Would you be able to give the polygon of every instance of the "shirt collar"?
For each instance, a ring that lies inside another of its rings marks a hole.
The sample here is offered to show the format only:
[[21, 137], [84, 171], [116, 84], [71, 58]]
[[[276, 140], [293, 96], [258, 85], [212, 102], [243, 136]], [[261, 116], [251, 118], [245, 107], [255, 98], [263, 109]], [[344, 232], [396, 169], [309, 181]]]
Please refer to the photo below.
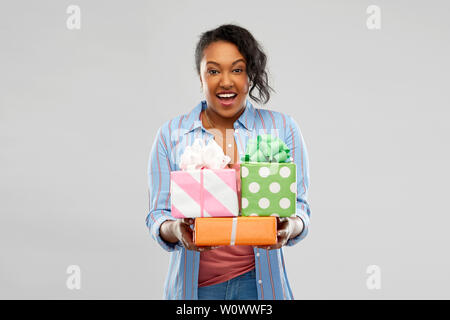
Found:
[[246, 107], [244, 111], [238, 119], [237, 121], [239, 121], [243, 127], [249, 131], [253, 130], [255, 119], [255, 109], [249, 100], [247, 98], [246, 103]]
[[[206, 100], [203, 100], [188, 114], [184, 116], [183, 126], [186, 130], [185, 134], [190, 133], [188, 132], [194, 131], [198, 128], [204, 128], [200, 119], [200, 115], [201, 111], [207, 108], [207, 104]], [[247, 98], [246, 102], [246, 106], [244, 111], [241, 115], [236, 121], [234, 125], [235, 129], [237, 129], [236, 125], [238, 121], [245, 129], [250, 131], [253, 129], [255, 118], [255, 110], [253, 106]]]

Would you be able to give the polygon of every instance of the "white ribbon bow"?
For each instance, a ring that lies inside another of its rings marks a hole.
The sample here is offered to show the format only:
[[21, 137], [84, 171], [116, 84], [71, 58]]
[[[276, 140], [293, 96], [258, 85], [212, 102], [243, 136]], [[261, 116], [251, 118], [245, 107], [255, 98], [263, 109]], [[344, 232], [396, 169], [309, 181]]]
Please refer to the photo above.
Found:
[[180, 161], [180, 166], [181, 170], [197, 170], [202, 168], [215, 169], [223, 169], [231, 160], [230, 156], [225, 155], [221, 147], [216, 143], [214, 139], [211, 139], [206, 146], [203, 140], [196, 138], [192, 146], [187, 146], [181, 156]]

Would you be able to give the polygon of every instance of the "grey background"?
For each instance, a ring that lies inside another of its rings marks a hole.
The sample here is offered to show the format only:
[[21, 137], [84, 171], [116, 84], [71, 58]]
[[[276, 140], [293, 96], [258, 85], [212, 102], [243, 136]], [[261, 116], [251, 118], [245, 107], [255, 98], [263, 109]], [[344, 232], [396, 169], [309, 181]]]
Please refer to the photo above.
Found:
[[[268, 56], [272, 84], [277, 93], [266, 107], [291, 114], [300, 125], [309, 150], [311, 179], [310, 200], [312, 210], [310, 234], [304, 241], [285, 251], [288, 274], [296, 299], [448, 299], [450, 282], [448, 189], [450, 154], [448, 147], [450, 26], [448, 1], [228, 1], [39, 1], [14, 1], [0, 2], [0, 299], [161, 299], [169, 255], [152, 240], [145, 224], [148, 207], [146, 174], [148, 157], [156, 131], [164, 121], [192, 109], [203, 98], [194, 68], [193, 50], [200, 33], [224, 23], [237, 23], [249, 29], [262, 44]], [[66, 28], [67, 7], [73, 4], [81, 7], [81, 30], [71, 31]], [[81, 269], [81, 290], [69, 290], [66, 286], [66, 267], [77, 264]], [[366, 8], [373, 3], [381, 8], [381, 30], [368, 30]], [[366, 267], [377, 264], [381, 270], [381, 290], [368, 290]]]

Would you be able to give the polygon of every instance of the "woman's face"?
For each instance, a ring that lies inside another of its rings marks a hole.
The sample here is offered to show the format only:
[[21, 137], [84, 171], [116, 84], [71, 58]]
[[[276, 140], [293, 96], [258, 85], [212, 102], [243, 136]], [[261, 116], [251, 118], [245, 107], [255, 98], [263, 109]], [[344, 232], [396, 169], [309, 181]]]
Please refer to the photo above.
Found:
[[[241, 111], [245, 106], [245, 102], [249, 89], [248, 76], [246, 70], [246, 61], [239, 51], [236, 45], [225, 41], [218, 41], [212, 43], [204, 49], [203, 56], [200, 67], [200, 79], [202, 87], [208, 106], [212, 108], [216, 113], [225, 118], [231, 118]], [[221, 96], [221, 94], [232, 93], [233, 97]]]

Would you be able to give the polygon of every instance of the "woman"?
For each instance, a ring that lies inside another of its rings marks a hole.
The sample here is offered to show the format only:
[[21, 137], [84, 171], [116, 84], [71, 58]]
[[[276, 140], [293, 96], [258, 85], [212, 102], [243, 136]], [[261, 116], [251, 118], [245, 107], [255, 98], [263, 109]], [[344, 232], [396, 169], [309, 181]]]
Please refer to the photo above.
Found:
[[[188, 113], [167, 121], [158, 131], [150, 156], [149, 168], [150, 209], [146, 222], [152, 236], [163, 248], [171, 253], [169, 268], [163, 296], [167, 299], [293, 299], [285, 269], [282, 247], [294, 245], [305, 237], [308, 232], [310, 209], [306, 200], [309, 182], [307, 152], [298, 125], [291, 117], [282, 113], [253, 107], [246, 96], [259, 103], [267, 103], [270, 98], [270, 87], [267, 80], [266, 57], [257, 41], [246, 29], [235, 25], [224, 25], [203, 33], [196, 47], [195, 62], [205, 100]], [[247, 141], [262, 133], [274, 133], [290, 147], [292, 157], [297, 166], [297, 213], [295, 217], [278, 218], [278, 244], [267, 247], [240, 246], [198, 247], [193, 243], [192, 230], [193, 219], [175, 219], [171, 216], [169, 187], [171, 170], [179, 170], [179, 159], [185, 147], [192, 144], [195, 138], [202, 138], [206, 142], [213, 138], [231, 158], [230, 168], [236, 169], [238, 191], [240, 187], [239, 174], [239, 159], [245, 152]], [[256, 88], [259, 95], [253, 94]]]

